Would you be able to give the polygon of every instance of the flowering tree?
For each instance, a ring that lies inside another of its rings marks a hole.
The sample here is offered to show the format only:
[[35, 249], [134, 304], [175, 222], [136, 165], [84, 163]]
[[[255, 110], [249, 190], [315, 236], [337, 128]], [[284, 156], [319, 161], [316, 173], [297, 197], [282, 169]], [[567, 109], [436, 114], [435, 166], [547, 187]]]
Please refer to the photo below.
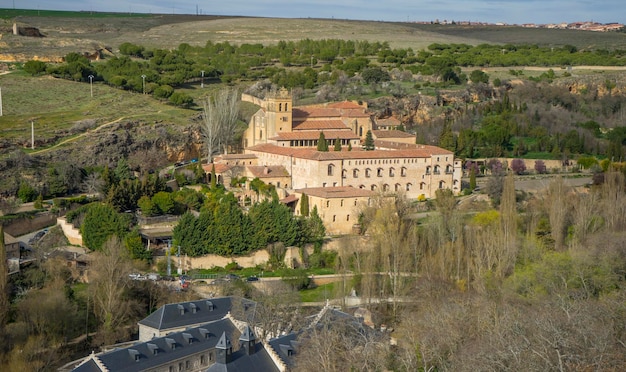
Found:
[[518, 175], [522, 174], [526, 171], [526, 167], [525, 162], [521, 159], [513, 159], [511, 162], [510, 169], [514, 171]]
[[534, 169], [537, 174], [543, 174], [547, 173], [547, 168], [544, 161], [542, 160], [537, 160], [534, 165]]

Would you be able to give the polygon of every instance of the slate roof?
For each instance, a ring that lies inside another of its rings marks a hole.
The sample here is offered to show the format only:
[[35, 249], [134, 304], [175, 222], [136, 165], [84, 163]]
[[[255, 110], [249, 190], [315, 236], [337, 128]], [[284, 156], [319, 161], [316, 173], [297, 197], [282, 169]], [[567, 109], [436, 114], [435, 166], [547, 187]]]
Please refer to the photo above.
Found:
[[268, 343], [275, 353], [276, 353], [283, 363], [289, 367], [293, 367], [293, 357], [297, 351], [298, 343], [297, 339], [299, 335], [295, 333], [289, 333], [289, 334], [281, 336], [271, 339]]
[[[168, 304], [162, 306], [147, 317], [138, 322], [140, 325], [144, 325], [155, 329], [164, 330], [168, 329], [188, 326], [215, 321], [221, 319], [231, 311], [233, 298], [231, 297], [223, 297], [201, 300]], [[209, 305], [213, 305], [213, 309], [211, 310]], [[253, 304], [252, 300], [247, 302]]]
[[104, 370], [119, 372], [129, 372], [142, 371], [155, 368], [203, 351], [216, 348], [219, 335], [224, 333], [234, 335], [238, 330], [229, 319], [223, 319], [205, 325], [179, 332], [172, 333], [164, 337], [155, 338], [147, 342], [138, 343], [126, 348], [117, 349], [101, 354], [93, 356], [72, 371], [77, 372], [100, 372]]
[[243, 348], [233, 353], [231, 362], [224, 364], [216, 363], [209, 367], [206, 371], [207, 372], [278, 372], [279, 370], [261, 343], [255, 343], [255, 352], [251, 355], [247, 355]]

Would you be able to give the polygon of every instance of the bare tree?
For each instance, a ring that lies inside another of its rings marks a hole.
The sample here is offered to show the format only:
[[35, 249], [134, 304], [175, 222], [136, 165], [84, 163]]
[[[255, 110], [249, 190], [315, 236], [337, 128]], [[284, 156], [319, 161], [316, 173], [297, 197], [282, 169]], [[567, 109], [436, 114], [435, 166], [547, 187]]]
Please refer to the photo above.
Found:
[[239, 91], [232, 89], [226, 89], [218, 92], [215, 96], [206, 98], [203, 103], [203, 116], [202, 131], [207, 149], [207, 163], [212, 163], [214, 154], [218, 153], [223, 147], [223, 152], [227, 153], [229, 145], [236, 135], [236, 127], [239, 114]]
[[94, 258], [89, 269], [90, 287], [90, 296], [93, 300], [95, 314], [101, 323], [102, 337], [103, 344], [109, 344], [123, 338], [127, 332], [125, 328], [134, 317], [137, 310], [136, 303], [131, 299], [125, 297], [125, 293], [129, 287], [130, 281], [128, 275], [132, 268], [131, 263], [127, 256], [122, 242], [114, 235], [105, 242], [102, 251], [94, 253]]

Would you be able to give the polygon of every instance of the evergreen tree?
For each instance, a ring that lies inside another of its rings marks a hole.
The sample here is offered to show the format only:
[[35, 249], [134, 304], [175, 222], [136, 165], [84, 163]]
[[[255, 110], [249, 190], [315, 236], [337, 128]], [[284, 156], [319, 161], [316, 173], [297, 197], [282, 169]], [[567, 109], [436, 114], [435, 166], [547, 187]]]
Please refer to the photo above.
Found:
[[217, 184], [215, 168], [215, 164], [212, 164], [211, 173], [211, 189], [215, 189], [215, 188]]
[[474, 191], [476, 188], [476, 168], [477, 167], [473, 166], [470, 169], [470, 176], [469, 185], [470, 191]]
[[311, 239], [312, 242], [321, 242], [326, 234], [325, 227], [321, 218], [318, 213], [317, 206], [313, 206], [310, 217], [308, 221], [308, 225]]
[[303, 193], [301, 197], [300, 212], [301, 215], [305, 217], [308, 217], [310, 212], [309, 209], [309, 198], [307, 194], [305, 193]]
[[120, 158], [117, 163], [117, 165], [115, 169], [115, 176], [118, 180], [122, 180], [131, 178], [131, 173], [130, 168], [128, 162], [126, 158]]
[[371, 151], [375, 149], [375, 146], [373, 136], [371, 130], [368, 130], [366, 134], [366, 136], [363, 149], [366, 151]]
[[348, 147], [348, 151], [352, 151], [352, 146], [350, 142], [349, 141]]
[[107, 239], [114, 235], [122, 238], [128, 230], [129, 221], [121, 216], [111, 205], [102, 203], [95, 203], [90, 205], [85, 215], [83, 223], [80, 229], [83, 239], [83, 244], [88, 248], [92, 250], [100, 250]]
[[334, 146], [334, 151], [340, 151], [342, 150], [341, 141], [338, 137], [335, 141]]
[[328, 144], [326, 140], [323, 132], [320, 132], [320, 133], [317, 146], [317, 151], [326, 152], [328, 152], [329, 151]]
[[145, 260], [150, 260], [152, 257], [151, 252], [145, 248], [138, 230], [139, 229], [135, 228], [124, 238], [124, 244], [128, 252], [130, 258], [134, 259]]
[[444, 126], [443, 130], [439, 138], [439, 147], [452, 151], [456, 151], [456, 138], [451, 128], [450, 123], [446, 122]]

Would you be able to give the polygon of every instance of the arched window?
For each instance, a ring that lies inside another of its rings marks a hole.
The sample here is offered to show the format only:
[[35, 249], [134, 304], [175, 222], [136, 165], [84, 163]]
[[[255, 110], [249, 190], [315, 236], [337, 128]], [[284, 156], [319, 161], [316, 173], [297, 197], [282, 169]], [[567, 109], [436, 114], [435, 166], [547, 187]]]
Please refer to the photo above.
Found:
[[426, 175], [430, 175], [431, 173], [431, 166], [427, 166], [426, 169]]
[[340, 206], [343, 207], [344, 201], [342, 198], [340, 201]]
[[445, 170], [446, 174], [449, 174], [453, 172], [453, 168], [452, 165], [446, 165], [446, 169]]
[[406, 167], [402, 167], [401, 170], [401, 176], [404, 177], [405, 177], [407, 172], [407, 168]]
[[377, 188], [377, 186], [373, 184], [372, 186], [371, 184], [371, 191], [375, 191]]
[[445, 182], [443, 181], [439, 181], [439, 189], [443, 189], [445, 186]]
[[285, 111], [288, 111], [288, 103], [285, 103]]
[[342, 172], [342, 178], [345, 178], [343, 179], [347, 178], [347, 170], [343, 169]]
[[407, 183], [406, 186], [406, 191], [411, 191], [412, 185], [411, 183]]
[[359, 170], [357, 169], [353, 169], [353, 178], [358, 178], [359, 174]]
[[395, 170], [392, 166], [389, 170], [389, 177], [394, 177], [395, 175]]
[[439, 165], [435, 165], [434, 170], [434, 174], [440, 174], [440, 167]]
[[334, 164], [330, 164], [328, 165], [327, 174], [329, 176], [333, 176], [334, 172], [334, 166], [335, 168]]
[[366, 188], [365, 185], [361, 185], [360, 184], [359, 189], [365, 189]]
[[422, 182], [421, 182], [419, 186], [420, 191], [421, 190], [424, 190], [426, 185], [426, 183]]
[[395, 192], [397, 192], [401, 190], [401, 185], [399, 184], [395, 184], [395, 188], [394, 186]]
[[388, 192], [389, 190], [389, 186], [388, 184], [384, 184], [383, 186], [383, 190], [384, 192]]
[[371, 177], [371, 170], [368, 168], [366, 168], [365, 173], [365, 177], [367, 178]]
[[377, 176], [379, 177], [383, 177], [383, 168], [378, 168], [377, 171]]
[[279, 111], [278, 109], [279, 112], [282, 111], [282, 103], [279, 103]]

